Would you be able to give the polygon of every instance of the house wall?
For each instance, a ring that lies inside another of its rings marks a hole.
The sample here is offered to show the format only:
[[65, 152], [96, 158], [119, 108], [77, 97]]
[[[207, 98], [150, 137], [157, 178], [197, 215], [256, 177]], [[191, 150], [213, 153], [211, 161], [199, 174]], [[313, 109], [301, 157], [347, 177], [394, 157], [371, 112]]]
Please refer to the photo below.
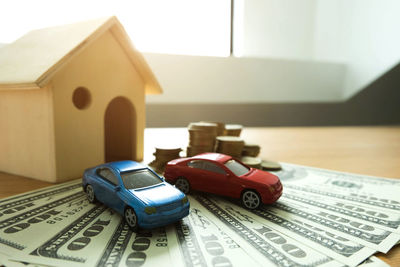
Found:
[[[136, 145], [134, 153], [137, 160], [141, 160], [143, 155], [143, 138], [145, 123], [145, 105], [144, 84], [142, 79], [136, 71], [123, 50], [120, 47], [117, 41], [109, 31], [107, 31], [62, 67], [59, 73], [54, 76], [52, 83], [54, 90], [54, 110], [56, 153], [56, 168], [58, 181], [81, 177], [84, 169], [104, 162], [104, 117], [106, 109], [111, 100], [119, 96], [128, 98], [133, 104], [136, 115]], [[72, 102], [73, 91], [79, 87], [86, 87], [91, 93], [91, 102], [86, 109], [77, 109]]]
[[55, 176], [54, 145], [53, 115], [52, 110], [52, 93], [49, 87], [41, 89], [33, 90], [18, 90], [0, 91], [0, 170], [9, 173], [49, 181]]

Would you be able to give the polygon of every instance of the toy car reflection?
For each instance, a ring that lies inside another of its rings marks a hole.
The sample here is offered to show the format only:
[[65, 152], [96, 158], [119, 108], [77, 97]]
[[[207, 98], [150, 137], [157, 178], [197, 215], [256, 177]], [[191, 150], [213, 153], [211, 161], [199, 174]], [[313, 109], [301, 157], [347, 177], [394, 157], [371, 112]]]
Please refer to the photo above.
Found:
[[249, 209], [257, 209], [261, 203], [269, 204], [275, 202], [282, 195], [282, 185], [278, 177], [270, 173], [249, 167], [227, 155], [215, 153], [205, 153], [189, 158], [183, 158], [170, 161], [166, 166], [164, 176], [167, 181], [173, 184], [183, 192], [187, 194], [191, 189], [201, 191], [217, 194], [240, 199], [243, 206]]
[[173, 186], [167, 183], [153, 171], [147, 167], [133, 161], [121, 161], [103, 164], [86, 170], [83, 175], [82, 185], [89, 201], [93, 203], [97, 200], [103, 203], [123, 215], [128, 225], [134, 230], [140, 228], [153, 228], [166, 225], [179, 220], [188, 215], [189, 211], [189, 202], [187, 196]]

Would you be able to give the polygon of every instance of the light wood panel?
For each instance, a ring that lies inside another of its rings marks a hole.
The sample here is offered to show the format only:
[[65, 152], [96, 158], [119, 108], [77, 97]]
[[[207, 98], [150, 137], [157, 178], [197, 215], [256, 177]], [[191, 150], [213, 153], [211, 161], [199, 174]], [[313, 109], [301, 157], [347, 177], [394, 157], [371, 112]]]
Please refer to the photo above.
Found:
[[131, 158], [143, 160], [143, 133], [145, 125], [145, 93], [162, 93], [161, 88], [149, 67], [140, 53], [134, 48], [128, 36], [115, 16], [101, 19], [32, 31], [13, 43], [0, 48], [0, 75], [0, 164], [0, 170], [45, 181], [59, 182], [77, 178], [88, 165], [95, 165], [104, 162], [104, 115], [107, 107], [114, 98], [123, 97], [130, 102], [133, 116], [127, 118], [130, 129], [130, 150]]
[[18, 90], [37, 89], [46, 86], [51, 80], [53, 75], [65, 64], [72, 58], [77, 55], [106, 31], [110, 30], [116, 40], [124, 51], [126, 56], [141, 75], [146, 84], [145, 88], [146, 93], [155, 94], [160, 94], [162, 90], [152, 71], [141, 54], [135, 49], [123, 27], [116, 17], [107, 17], [65, 25], [35, 30], [29, 32], [14, 42], [5, 46], [0, 49], [0, 85], [0, 90]]

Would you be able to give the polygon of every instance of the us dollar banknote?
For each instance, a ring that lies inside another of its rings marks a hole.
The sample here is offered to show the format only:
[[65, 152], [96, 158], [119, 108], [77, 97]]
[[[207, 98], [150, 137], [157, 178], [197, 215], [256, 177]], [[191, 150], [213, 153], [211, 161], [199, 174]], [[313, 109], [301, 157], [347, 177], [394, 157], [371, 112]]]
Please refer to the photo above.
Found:
[[242, 266], [246, 265], [253, 266], [261, 266], [242, 248], [212, 221], [198, 208], [192, 206], [189, 216], [174, 224], [174, 227], [168, 227], [168, 236], [170, 253], [174, 266], [183, 266], [187, 267], [196, 266]]
[[353, 202], [349, 202], [338, 198], [331, 198], [318, 194], [308, 193], [301, 190], [296, 190], [289, 188], [287, 188], [281, 199], [294, 201], [299, 203], [342, 215], [343, 217], [352, 218], [355, 220], [364, 222], [378, 228], [397, 233], [400, 233], [400, 212], [394, 211], [388, 211], [383, 209], [379, 209], [373, 206], [360, 205]]
[[375, 257], [368, 257], [376, 251], [387, 251], [399, 241], [400, 217], [400, 181], [317, 169], [289, 164], [283, 164], [283, 170], [277, 173], [283, 183], [284, 193], [275, 205], [265, 205], [254, 211], [244, 209], [234, 200], [203, 194], [194, 194], [189, 197], [191, 205], [190, 215], [177, 223], [151, 230], [131, 231], [119, 214], [101, 204], [90, 204], [82, 190], [81, 179], [0, 200], [0, 264], [7, 266], [149, 266], [157, 265], [170, 266], [280, 266], [353, 266], [360, 263], [364, 266], [387, 266]]
[[295, 220], [288, 214], [277, 212], [269, 207], [265, 209], [258, 209], [250, 211], [232, 203], [232, 202], [222, 198], [212, 197], [211, 199], [226, 210], [236, 215], [237, 216], [253, 222], [256, 221], [260, 224], [279, 232], [287, 236], [294, 238], [303, 244], [312, 248], [317, 251], [329, 256], [338, 261], [350, 266], [355, 266], [363, 261], [377, 251], [375, 250], [359, 244], [350, 240], [334, 234], [331, 232], [314, 227], [300, 220]]
[[[59, 195], [65, 193], [69, 194], [69, 191], [77, 188], [81, 188], [81, 184], [80, 179], [75, 180], [61, 184], [40, 189], [6, 198], [0, 200], [0, 217], [6, 214], [12, 214], [21, 210], [35, 206], [36, 201], [47, 200], [51, 200], [52, 196]], [[11, 209], [15, 207], [19, 208]]]
[[27, 262], [55, 266], [144, 266], [171, 265], [165, 228], [158, 228], [151, 231], [140, 231], [136, 233], [132, 231], [123, 219], [113, 211], [101, 205], [97, 205], [77, 219], [73, 221], [68, 225], [60, 229], [58, 233], [52, 236], [45, 242], [40, 245], [33, 248], [28, 255], [22, 253], [16, 254], [16, 259], [23, 257]]
[[390, 211], [400, 211], [400, 195], [397, 193], [400, 192], [400, 179], [393, 179], [367, 176], [333, 171], [295, 165], [285, 163], [282, 170], [275, 173], [281, 180], [285, 188], [297, 189], [302, 191], [321, 195], [327, 197], [341, 199], [361, 205], [366, 205], [376, 207]]
[[323, 254], [303, 244], [295, 239], [277, 231], [270, 227], [241, 215], [220, 205], [205, 195], [197, 195], [193, 198], [189, 198], [193, 207], [200, 210], [210, 218], [226, 233], [251, 255], [259, 264], [266, 266], [345, 266], [331, 257]]
[[358, 266], [363, 267], [389, 267], [391, 266], [378, 258], [374, 256], [372, 256], [366, 260], [361, 264]]
[[[171, 244], [164, 227], [148, 231], [142, 231], [134, 234], [119, 215], [101, 204], [95, 205], [88, 203], [78, 186], [78, 193], [71, 189], [66, 197], [60, 191], [54, 195], [53, 201], [63, 199], [67, 197], [73, 198], [77, 193], [81, 198], [77, 206], [88, 207], [86, 211], [74, 220], [70, 216], [68, 225], [55, 224], [62, 219], [55, 217], [42, 218], [59, 231], [52, 235], [42, 235], [42, 238], [36, 238], [37, 232], [27, 230], [24, 234], [26, 239], [36, 239], [37, 242], [26, 244], [21, 239], [20, 243], [25, 245], [24, 250], [7, 257], [7, 265], [22, 264], [20, 259], [24, 259], [23, 264], [36, 265], [65, 266], [151, 266], [161, 264], [176, 266], [182, 265], [187, 266], [238, 266], [247, 263], [257, 267], [256, 262], [227, 235], [198, 210], [192, 208], [190, 216], [170, 227], [169, 236], [177, 242]], [[31, 218], [23, 213], [18, 214], [22, 221]], [[53, 204], [60, 204], [55, 208], [65, 210], [62, 201]], [[33, 209], [39, 208], [46, 211], [39, 202]], [[17, 219], [12, 217], [12, 223], [21, 224]], [[193, 244], [197, 244], [194, 251]], [[41, 245], [35, 245], [41, 241]]]
[[[22, 209], [18, 212], [14, 214], [5, 214], [1, 217], [0, 224], [0, 245], [2, 245], [4, 251], [9, 253], [26, 251], [42, 242], [70, 223], [70, 221], [78, 218], [84, 213], [94, 208], [88, 202], [81, 189], [72, 189], [69, 195], [62, 194], [54, 197], [50, 200], [45, 200], [41, 203], [35, 203], [35, 206], [29, 209]], [[26, 238], [31, 234], [37, 234], [36, 238]], [[17, 206], [12, 209], [14, 209], [22, 206]]]
[[[381, 252], [385, 253], [398, 242], [400, 238], [399, 234], [377, 228], [370, 225], [346, 218], [341, 215], [335, 214], [309, 206], [302, 205], [297, 203], [281, 200], [273, 205], [274, 208], [285, 212], [293, 218], [300, 220], [306, 220], [309, 224], [331, 232], [337, 235], [342, 236], [348, 239]], [[261, 210], [269, 210], [265, 207], [262, 207]]]
[[[0, 224], [5, 225], [5, 221], [8, 226], [13, 221], [21, 220], [31, 215], [36, 215], [48, 210], [55, 205], [63, 201], [62, 198], [70, 198], [72, 192], [75, 193], [80, 194], [81, 190], [81, 183], [77, 180], [71, 182], [34, 191], [0, 200]], [[54, 204], [47, 205], [52, 202]]]

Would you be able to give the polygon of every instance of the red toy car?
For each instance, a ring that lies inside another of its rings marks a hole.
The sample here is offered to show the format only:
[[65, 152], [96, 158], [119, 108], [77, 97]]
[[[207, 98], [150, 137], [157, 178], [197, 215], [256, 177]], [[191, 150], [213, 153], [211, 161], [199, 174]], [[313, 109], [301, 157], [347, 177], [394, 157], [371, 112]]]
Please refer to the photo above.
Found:
[[282, 193], [282, 185], [278, 177], [270, 173], [249, 167], [237, 160], [227, 155], [215, 153], [204, 153], [193, 157], [176, 159], [168, 162], [164, 172], [165, 179], [186, 194], [191, 190], [197, 190], [226, 196], [236, 198], [240, 198], [243, 206], [249, 209], [257, 209], [261, 203], [269, 204], [278, 200]]

